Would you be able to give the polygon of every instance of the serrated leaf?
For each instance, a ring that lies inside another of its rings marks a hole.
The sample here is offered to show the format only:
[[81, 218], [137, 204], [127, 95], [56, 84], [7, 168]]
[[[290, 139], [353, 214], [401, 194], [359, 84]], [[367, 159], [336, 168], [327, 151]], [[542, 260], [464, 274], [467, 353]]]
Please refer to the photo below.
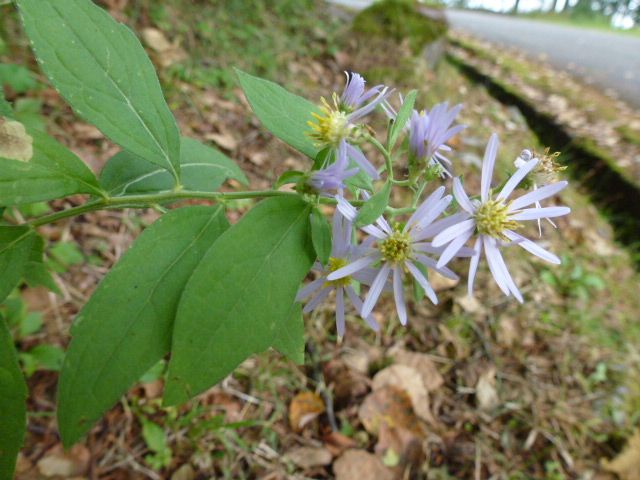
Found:
[[117, 22], [105, 11], [90, 0], [16, 0], [28, 36], [40, 65], [52, 83], [72, 107], [76, 113], [97, 127], [108, 137], [125, 149], [168, 170], [177, 178], [179, 170], [180, 145], [178, 128], [164, 98], [154, 67], [134, 33], [124, 25]]
[[[214, 192], [228, 179], [234, 179], [246, 185], [248, 181], [245, 175], [235, 162], [216, 149], [203, 144], [193, 139], [182, 137], [181, 142], [181, 181], [184, 190]], [[127, 151], [121, 151], [107, 162], [101, 173], [100, 182], [104, 189], [114, 196], [138, 193], [144, 193], [164, 191], [173, 189], [174, 183], [170, 174], [165, 170], [157, 168], [143, 159]]]
[[72, 337], [59, 382], [58, 422], [63, 443], [69, 447], [87, 432], [94, 422], [124, 394], [134, 383], [169, 351], [175, 313], [184, 285], [209, 248], [228, 226], [222, 207], [193, 206], [170, 211], [142, 233], [122, 258], [103, 280], [76, 319], [72, 331]]
[[332, 234], [331, 227], [326, 218], [319, 209], [314, 207], [311, 212], [309, 219], [310, 221], [311, 233], [313, 245], [318, 258], [323, 265], [327, 264], [331, 254], [332, 244]]
[[393, 124], [390, 129], [389, 136], [389, 152], [393, 149], [398, 137], [403, 130], [407, 122], [411, 116], [417, 95], [417, 90], [411, 90], [406, 96]]
[[301, 304], [296, 302], [291, 307], [289, 314], [283, 318], [282, 322], [278, 329], [272, 345], [274, 349], [284, 355], [298, 365], [303, 365], [305, 357], [304, 323]]
[[319, 107], [302, 97], [289, 92], [277, 84], [261, 78], [253, 76], [236, 69], [237, 74], [242, 88], [255, 114], [269, 131], [289, 145], [311, 158], [315, 159], [319, 150], [307, 134], [310, 130], [307, 122], [313, 119], [312, 113], [320, 113]]
[[33, 130], [28, 132], [33, 138], [33, 156], [28, 162], [0, 158], [0, 205], [18, 205], [50, 200], [78, 193], [102, 194], [96, 178], [87, 165], [69, 150], [45, 133]]
[[19, 283], [22, 277], [30, 258], [32, 248], [35, 237], [34, 231], [28, 227], [18, 226], [0, 226], [0, 303], [4, 300]]
[[391, 188], [391, 182], [386, 182], [382, 189], [366, 201], [357, 214], [355, 221], [355, 226], [363, 226], [371, 224], [376, 221], [376, 219], [382, 215], [389, 203], [389, 200]]
[[17, 455], [23, 443], [26, 424], [26, 409], [27, 387], [20, 369], [12, 338], [2, 318], [0, 316], [0, 480], [12, 480]]
[[206, 255], [188, 282], [180, 301], [173, 336], [172, 351], [164, 397], [165, 403], [171, 405], [186, 401], [221, 380], [251, 354], [263, 351], [272, 346], [281, 322], [289, 313], [300, 284], [308, 272], [315, 258], [308, 227], [309, 206], [297, 196], [269, 198], [259, 203], [236, 224], [224, 233]]

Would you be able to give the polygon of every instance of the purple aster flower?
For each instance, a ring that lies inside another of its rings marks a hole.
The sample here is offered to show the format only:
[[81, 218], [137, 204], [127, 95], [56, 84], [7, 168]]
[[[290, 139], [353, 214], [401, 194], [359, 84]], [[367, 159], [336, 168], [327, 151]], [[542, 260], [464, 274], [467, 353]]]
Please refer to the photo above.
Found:
[[338, 148], [335, 162], [324, 168], [313, 172], [309, 178], [308, 182], [316, 191], [324, 193], [328, 191], [335, 190], [342, 191], [345, 187], [344, 181], [349, 178], [357, 174], [359, 168], [348, 168], [347, 151], [347, 146], [346, 142], [341, 142]]
[[360, 150], [355, 148], [348, 140], [357, 135], [361, 127], [357, 122], [370, 113], [379, 105], [380, 105], [391, 92], [388, 88], [378, 85], [365, 92], [365, 81], [359, 74], [346, 72], [347, 80], [343, 93], [339, 98], [335, 92], [332, 97], [333, 105], [322, 97], [321, 113], [312, 113], [314, 120], [307, 123], [313, 129], [309, 134], [318, 146], [330, 146], [337, 148], [344, 146], [347, 157], [354, 161], [362, 170], [374, 179], [380, 178], [377, 170], [369, 161]]
[[333, 218], [332, 241], [332, 250], [328, 265], [324, 266], [317, 261], [312, 269], [319, 273], [319, 277], [301, 289], [297, 294], [296, 301], [301, 301], [313, 295], [302, 311], [306, 313], [316, 309], [334, 290], [336, 299], [336, 324], [338, 336], [343, 337], [345, 333], [345, 296], [349, 299], [358, 312], [372, 329], [378, 332], [379, 326], [371, 314], [362, 315], [362, 302], [352, 286], [352, 280], [368, 283], [372, 280], [372, 272], [365, 270], [354, 276], [345, 276], [335, 280], [329, 280], [328, 275], [349, 263], [352, 256], [357, 254], [359, 247], [352, 244], [352, 223], [348, 220], [336, 209]]
[[426, 161], [427, 165], [432, 166], [437, 165], [441, 168], [443, 176], [451, 176], [451, 161], [444, 155], [452, 149], [445, 143], [465, 128], [465, 125], [451, 126], [463, 106], [460, 104], [448, 109], [448, 101], [434, 106], [431, 111], [413, 111], [409, 124], [409, 146], [412, 154], [417, 160]]
[[[418, 265], [435, 270], [449, 278], [458, 279], [457, 275], [446, 267], [437, 267], [437, 262], [425, 254], [440, 253], [442, 250], [423, 240], [437, 233], [442, 228], [446, 228], [447, 224], [436, 227], [434, 221], [447, 207], [453, 198], [449, 195], [443, 197], [444, 187], [440, 187], [427, 198], [416, 210], [403, 228], [396, 224], [393, 229], [383, 217], [379, 217], [374, 224], [362, 227], [363, 231], [369, 234], [377, 242], [377, 248], [370, 247], [361, 249], [360, 255], [351, 262], [329, 274], [327, 280], [336, 281], [379, 263], [376, 274], [363, 305], [361, 315], [366, 317], [371, 313], [391, 274], [396, 307], [401, 324], [405, 325], [407, 321], [407, 314], [403, 283], [403, 275], [406, 270], [424, 290], [426, 294], [435, 305], [438, 301], [435, 292]], [[357, 214], [356, 209], [342, 197], [336, 197], [338, 201], [338, 209], [348, 220], [353, 221]]]
[[522, 221], [556, 217], [570, 213], [569, 207], [524, 208], [558, 193], [568, 185], [566, 181], [556, 182], [525, 194], [511, 201], [507, 199], [521, 182], [536, 166], [539, 160], [535, 158], [525, 161], [504, 185], [498, 195], [494, 197], [490, 186], [498, 148], [498, 137], [494, 133], [487, 144], [482, 167], [480, 200], [470, 201], [458, 177], [454, 179], [453, 188], [454, 196], [463, 210], [462, 218], [436, 235], [432, 242], [435, 247], [445, 247], [437, 265], [442, 268], [470, 238], [477, 235], [473, 249], [474, 253], [471, 259], [468, 284], [469, 294], [473, 293], [473, 283], [482, 251], [484, 250], [492, 276], [502, 291], [508, 296], [512, 294], [522, 303], [522, 296], [509, 273], [499, 248], [508, 243], [516, 244], [538, 257], [555, 264], [561, 263], [558, 257], [514, 231], [522, 226]]

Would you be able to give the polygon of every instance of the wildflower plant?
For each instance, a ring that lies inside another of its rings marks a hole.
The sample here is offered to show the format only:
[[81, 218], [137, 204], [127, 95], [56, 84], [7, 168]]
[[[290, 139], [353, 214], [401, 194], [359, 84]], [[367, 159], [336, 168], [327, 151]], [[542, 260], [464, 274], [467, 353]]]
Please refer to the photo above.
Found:
[[[430, 271], [457, 278], [447, 264], [456, 257], [470, 257], [469, 293], [483, 253], [500, 290], [523, 301], [500, 252], [515, 245], [552, 264], [560, 259], [520, 233], [523, 222], [566, 215], [569, 208], [540, 205], [568, 185], [563, 181], [531, 176], [560, 170], [549, 156], [522, 155], [515, 172], [503, 186], [494, 189], [492, 178], [498, 150], [497, 136], [491, 136], [483, 162], [480, 195], [469, 197], [456, 173], [455, 153], [447, 143], [464, 128], [455, 121], [462, 107], [442, 103], [425, 112], [415, 111], [416, 91], [408, 92], [397, 111], [390, 106], [390, 86], [367, 87], [364, 77], [348, 72], [344, 90], [319, 106], [268, 81], [237, 71], [239, 82], [256, 115], [273, 134], [310, 159], [306, 171], [286, 171], [269, 190], [219, 190], [227, 179], [247, 186], [248, 180], [237, 164], [217, 150], [181, 134], [163, 95], [154, 68], [134, 33], [89, 0], [15, 0], [40, 68], [75, 112], [122, 149], [108, 161], [98, 178], [75, 154], [47, 134], [18, 123], [8, 102], [0, 95], [0, 204], [5, 215], [0, 230], [0, 303], [21, 283], [57, 288], [44, 263], [44, 243], [38, 228], [93, 211], [129, 208], [156, 208], [165, 213], [142, 233], [102, 281], [76, 317], [58, 384], [57, 424], [66, 447], [81, 439], [101, 416], [152, 367], [169, 355], [164, 392], [164, 405], [179, 405], [221, 381], [249, 356], [272, 347], [298, 363], [304, 362], [304, 312], [335, 304], [337, 335], [348, 334], [347, 319], [359, 316], [373, 329], [379, 329], [373, 311], [385, 291], [393, 295], [401, 324], [409, 321], [407, 287], [412, 285], [434, 304], [439, 300], [429, 280]], [[24, 434], [26, 386], [18, 364], [11, 333], [0, 318], [0, 477], [9, 478]], [[10, 213], [20, 206], [73, 196], [84, 195], [84, 203], [25, 221]], [[225, 215], [226, 205], [237, 198], [260, 200], [232, 226]], [[384, 111], [391, 117], [386, 133], [372, 131], [368, 116]], [[181, 205], [185, 199], [207, 200], [203, 205]], [[514, 194], [520, 185], [532, 188], [528, 193]], [[391, 206], [400, 197], [407, 204]], [[452, 194], [446, 193], [452, 176]]]

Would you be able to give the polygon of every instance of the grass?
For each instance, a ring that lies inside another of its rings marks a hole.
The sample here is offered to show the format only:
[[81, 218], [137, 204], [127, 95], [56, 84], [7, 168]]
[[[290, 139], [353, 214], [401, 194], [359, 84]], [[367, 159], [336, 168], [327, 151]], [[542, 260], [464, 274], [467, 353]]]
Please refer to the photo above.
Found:
[[407, 40], [412, 50], [416, 54], [420, 53], [426, 46], [446, 33], [447, 27], [444, 21], [435, 20], [416, 12], [417, 4], [409, 0], [384, 0], [374, 4], [358, 13], [354, 19], [352, 28], [354, 32], [368, 39], [373, 38], [391, 39], [398, 43]]

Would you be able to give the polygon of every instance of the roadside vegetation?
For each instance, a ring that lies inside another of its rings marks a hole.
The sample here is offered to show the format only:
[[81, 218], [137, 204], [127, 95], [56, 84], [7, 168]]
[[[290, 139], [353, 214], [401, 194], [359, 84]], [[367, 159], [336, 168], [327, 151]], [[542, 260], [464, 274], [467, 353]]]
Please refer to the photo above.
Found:
[[[473, 300], [466, 295], [466, 278], [458, 282], [433, 277], [441, 301], [437, 307], [411, 301], [408, 327], [398, 325], [392, 302], [382, 305], [376, 320], [383, 326], [377, 335], [353, 315], [348, 318], [345, 341], [337, 342], [334, 325], [335, 309], [330, 303], [307, 318], [306, 364], [300, 368], [273, 351], [250, 358], [222, 383], [180, 409], [163, 407], [160, 401], [166, 364], [160, 361], [83, 441], [65, 453], [59, 441], [54, 413], [57, 376], [74, 316], [104, 275], [139, 233], [159, 216], [156, 210], [94, 213], [44, 229], [47, 259], [54, 271], [54, 293], [42, 287], [17, 289], [0, 308], [0, 315], [10, 326], [30, 388], [28, 440], [18, 462], [18, 479], [49, 478], [253, 479], [318, 478], [409, 478], [436, 480], [478, 478], [565, 480], [573, 478], [634, 479], [615, 458], [637, 430], [640, 399], [638, 274], [628, 250], [616, 243], [612, 228], [577, 181], [558, 200], [573, 209], [572, 215], [560, 221], [557, 230], [545, 224], [546, 247], [562, 255], [563, 265], [554, 269], [514, 251], [508, 260], [527, 300], [523, 306], [500, 296], [485, 267], [477, 281], [488, 286]], [[141, 32], [185, 133], [216, 145], [239, 161], [255, 189], [273, 184], [283, 170], [297, 167], [304, 160], [266, 132], [252, 114], [236, 83], [233, 66], [279, 81], [315, 102], [342, 88], [345, 70], [366, 59], [367, 37], [354, 39], [347, 20], [339, 21], [326, 4], [310, 0], [233, 0], [228, 2], [172, 0], [165, 2], [104, 0], [111, 13]], [[545, 147], [517, 108], [502, 104], [443, 57], [433, 65], [410, 53], [401, 77], [392, 69], [399, 51], [390, 49], [375, 52], [382, 68], [370, 67], [376, 82], [419, 89], [420, 108], [430, 108], [437, 102], [464, 103], [460, 121], [470, 127], [451, 141], [454, 169], [470, 181], [477, 178], [485, 143], [493, 131], [501, 135], [500, 166], [507, 173], [523, 147], [542, 151]], [[98, 131], [77, 119], [38, 73], [10, 6], [0, 6], [0, 81], [21, 122], [40, 125], [79, 154], [97, 172], [117, 149]], [[3, 211], [4, 219], [28, 219], [67, 205], [56, 202]], [[229, 221], [235, 221], [251, 200], [227, 203]], [[520, 74], [537, 87], [546, 80], [543, 74], [526, 70]], [[620, 136], [635, 138], [636, 128], [619, 124]], [[512, 73], [520, 67], [504, 60], [501, 66]], [[380, 112], [375, 122], [387, 122]]]

